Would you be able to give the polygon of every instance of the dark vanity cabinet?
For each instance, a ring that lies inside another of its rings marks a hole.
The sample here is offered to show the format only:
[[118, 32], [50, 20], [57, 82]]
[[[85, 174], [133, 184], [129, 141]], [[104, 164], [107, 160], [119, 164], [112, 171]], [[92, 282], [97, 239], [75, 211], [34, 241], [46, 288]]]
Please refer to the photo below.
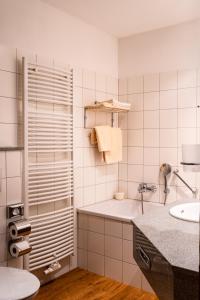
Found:
[[157, 249], [138, 228], [134, 224], [133, 237], [133, 254], [136, 261], [144, 275], [149, 282], [152, 287], [160, 300], [199, 300], [199, 273], [173, 267], [163, 256]]

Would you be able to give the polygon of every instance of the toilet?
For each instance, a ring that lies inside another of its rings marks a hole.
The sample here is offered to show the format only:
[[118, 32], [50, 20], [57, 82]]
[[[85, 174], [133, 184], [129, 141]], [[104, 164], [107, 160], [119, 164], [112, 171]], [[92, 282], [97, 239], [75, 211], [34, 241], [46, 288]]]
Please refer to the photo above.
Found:
[[4, 267], [0, 267], [0, 300], [19, 300], [32, 299], [37, 293], [40, 287], [40, 283], [37, 277], [32, 274], [26, 270], [16, 269], [17, 268]]

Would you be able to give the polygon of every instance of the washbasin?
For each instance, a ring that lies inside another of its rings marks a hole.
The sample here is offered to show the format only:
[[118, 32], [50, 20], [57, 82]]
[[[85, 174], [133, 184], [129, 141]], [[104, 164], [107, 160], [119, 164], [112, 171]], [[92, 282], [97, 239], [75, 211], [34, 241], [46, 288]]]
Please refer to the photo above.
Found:
[[187, 221], [194, 222], [200, 222], [199, 220], [200, 218], [200, 203], [198, 202], [193, 202], [191, 203], [186, 203], [177, 205], [172, 207], [169, 212], [173, 217]]

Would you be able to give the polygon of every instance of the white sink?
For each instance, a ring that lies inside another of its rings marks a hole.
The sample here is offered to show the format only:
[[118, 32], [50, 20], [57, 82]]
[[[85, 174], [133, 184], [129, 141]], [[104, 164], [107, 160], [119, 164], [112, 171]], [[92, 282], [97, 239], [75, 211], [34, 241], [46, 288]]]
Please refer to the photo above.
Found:
[[177, 205], [175, 206], [170, 209], [170, 214], [174, 217], [187, 221], [196, 222], [200, 222], [200, 203], [198, 202], [194, 202], [192, 203], [188, 203]]

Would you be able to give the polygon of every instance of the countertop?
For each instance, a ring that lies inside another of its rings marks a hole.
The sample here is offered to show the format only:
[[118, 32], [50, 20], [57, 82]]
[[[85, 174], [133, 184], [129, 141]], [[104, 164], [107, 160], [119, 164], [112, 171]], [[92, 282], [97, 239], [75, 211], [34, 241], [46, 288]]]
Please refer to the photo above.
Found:
[[199, 223], [190, 222], [177, 219], [173, 217], [169, 214], [169, 210], [172, 206], [180, 204], [186, 201], [179, 201], [168, 205], [160, 207], [156, 207], [152, 210], [148, 212], [144, 212], [144, 215], [132, 219], [132, 221], [144, 234], [149, 240], [158, 250], [173, 267], [175, 267], [192, 271], [199, 272]]

